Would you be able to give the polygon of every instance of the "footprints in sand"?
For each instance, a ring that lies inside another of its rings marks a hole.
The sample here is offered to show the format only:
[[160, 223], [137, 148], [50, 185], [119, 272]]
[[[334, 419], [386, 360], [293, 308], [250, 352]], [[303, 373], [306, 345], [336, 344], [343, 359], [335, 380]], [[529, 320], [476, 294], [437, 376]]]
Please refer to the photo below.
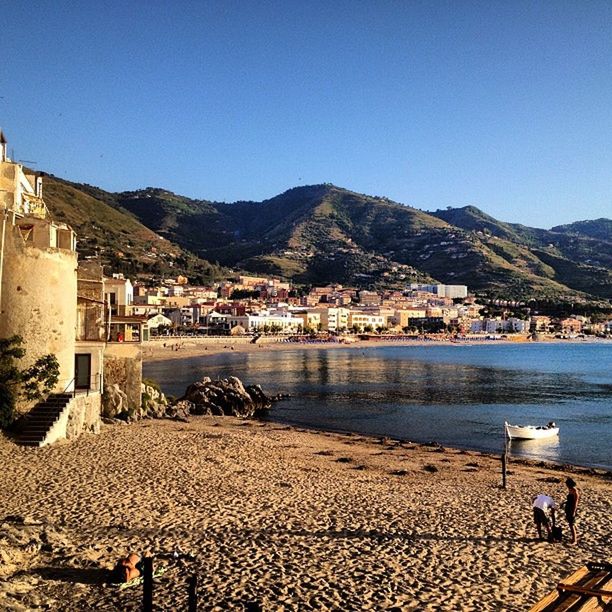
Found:
[[[368, 453], [368, 457], [383, 458], [388, 461], [373, 461], [363, 462], [366, 457], [366, 453], [360, 453], [359, 457], [348, 456], [341, 454], [341, 449], [335, 451], [330, 449], [319, 450], [314, 452], [314, 456], [332, 458], [334, 463], [351, 465], [351, 469], [358, 471], [374, 470], [389, 475], [402, 477], [418, 471], [435, 474], [442, 468], [432, 463], [415, 462], [412, 457], [403, 453], [404, 450], [412, 450], [419, 447], [415, 445], [404, 446], [404, 443], [391, 441], [387, 438], [383, 438], [377, 443], [385, 445], [384, 450]], [[411, 470], [401, 467], [395, 469], [381, 468], [381, 464], [387, 464], [390, 457], [400, 462], [410, 463]], [[434, 453], [447, 452], [439, 446], [435, 446], [430, 452]], [[446, 456], [438, 460], [444, 464], [451, 464], [452, 460]], [[342, 446], [352, 445], [353, 441], [342, 440]], [[478, 469], [478, 464], [470, 463], [471, 469]], [[432, 445], [424, 445], [427, 449]], [[365, 439], [369, 442], [373, 441]]]
[[[18, 527], [20, 540], [12, 544], [23, 557], [15, 559], [15, 573], [0, 576], [0, 609], [14, 609], [1, 603], [3, 594], [26, 609], [138, 610], [141, 590], [105, 588], [95, 576], [131, 549], [155, 554], [157, 563], [171, 567], [155, 586], [155, 609], [187, 610], [186, 577], [196, 572], [204, 608], [208, 610], [245, 609], [249, 602], [266, 610], [524, 610], [554, 586], [568, 569], [607, 555], [612, 519], [608, 511], [612, 482], [584, 477], [581, 487], [588, 502], [582, 509], [583, 545], [574, 548], [534, 543], [530, 501], [554, 471], [514, 464], [507, 491], [499, 489], [499, 458], [404, 442], [280, 429], [275, 425], [244, 427], [237, 422], [201, 417], [187, 425], [170, 422], [112, 428], [75, 449], [72, 445], [29, 455], [27, 479], [18, 456], [0, 440], [0, 463], [5, 478], [0, 479], [0, 504], [4, 515], [30, 516], [41, 525], [0, 525], [0, 551], [7, 551], [11, 533]], [[181, 566], [168, 559], [178, 549], [192, 553], [195, 559]], [[37, 544], [30, 558], [27, 546]], [[130, 457], [130, 469], [125, 469], [125, 457]], [[423, 471], [429, 464], [439, 471]]]

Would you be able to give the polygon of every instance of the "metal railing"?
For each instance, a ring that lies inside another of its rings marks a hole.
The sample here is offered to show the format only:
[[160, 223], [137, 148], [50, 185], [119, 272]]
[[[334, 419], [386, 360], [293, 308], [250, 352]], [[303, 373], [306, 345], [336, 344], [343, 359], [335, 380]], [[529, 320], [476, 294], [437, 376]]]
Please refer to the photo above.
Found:
[[73, 377], [66, 385], [62, 393], [67, 394], [71, 394], [73, 398], [78, 394], [84, 394], [87, 396], [92, 392], [102, 392], [102, 373], [100, 372], [89, 377], [89, 383], [87, 387], [77, 387], [76, 382], [77, 378]]

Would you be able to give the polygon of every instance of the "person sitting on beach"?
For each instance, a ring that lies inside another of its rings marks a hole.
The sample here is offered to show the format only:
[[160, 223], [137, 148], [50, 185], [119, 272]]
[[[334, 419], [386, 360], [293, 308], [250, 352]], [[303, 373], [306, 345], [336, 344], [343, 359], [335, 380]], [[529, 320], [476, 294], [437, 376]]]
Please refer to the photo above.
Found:
[[552, 520], [552, 526], [555, 527], [555, 513], [557, 506], [553, 498], [544, 494], [540, 494], [534, 499], [533, 510], [534, 521], [537, 528], [539, 540], [543, 540], [542, 531], [542, 525], [544, 525], [546, 529], [548, 537], [550, 538], [552, 534], [551, 527], [551, 521], [549, 518], [549, 513]]
[[133, 579], [139, 577], [141, 574], [141, 557], [135, 553], [130, 553], [127, 557], [120, 559], [113, 570], [113, 582], [121, 583], [128, 582]]
[[568, 489], [568, 493], [564, 507], [566, 519], [571, 531], [572, 537], [571, 544], [577, 544], [577, 533], [575, 523], [576, 514], [579, 500], [581, 495], [576, 487], [576, 482], [570, 477], [568, 477], [565, 482]]

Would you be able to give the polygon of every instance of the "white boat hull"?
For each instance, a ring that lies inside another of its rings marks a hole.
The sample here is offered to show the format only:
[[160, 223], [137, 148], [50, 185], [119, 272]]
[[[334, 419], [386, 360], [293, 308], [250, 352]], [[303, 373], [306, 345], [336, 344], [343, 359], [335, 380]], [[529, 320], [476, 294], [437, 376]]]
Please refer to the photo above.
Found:
[[559, 432], [559, 427], [541, 427], [531, 426], [511, 425], [506, 422], [505, 425], [506, 434], [509, 439], [520, 439], [527, 440], [547, 438], [551, 437], [558, 436]]

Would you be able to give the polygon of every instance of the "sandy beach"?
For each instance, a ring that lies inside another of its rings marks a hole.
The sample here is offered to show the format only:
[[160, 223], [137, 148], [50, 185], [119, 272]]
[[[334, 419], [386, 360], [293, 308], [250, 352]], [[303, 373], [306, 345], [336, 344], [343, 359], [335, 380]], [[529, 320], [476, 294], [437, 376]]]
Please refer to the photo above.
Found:
[[[197, 356], [207, 356], [221, 353], [238, 352], [259, 352], [264, 351], [324, 349], [342, 349], [346, 348], [363, 349], [371, 347], [392, 346], [423, 346], [443, 343], [439, 341], [408, 340], [390, 341], [370, 341], [358, 340], [350, 343], [330, 342], [288, 342], [273, 338], [254, 344], [247, 340], [239, 338], [230, 338], [212, 341], [205, 338], [192, 338], [186, 337], [180, 339], [174, 338], [165, 342], [153, 341], [143, 343], [143, 358], [147, 361], [161, 361], [179, 359]], [[455, 346], [449, 341], [443, 341], [445, 345]], [[464, 344], [475, 344], [476, 342], [467, 342]]]
[[[455, 341], [448, 339], [431, 339], [357, 340], [349, 343], [316, 341], [310, 342], [289, 342], [277, 337], [262, 338], [254, 345], [249, 338], [234, 337], [220, 338], [197, 338], [186, 336], [184, 337], [171, 337], [167, 340], [156, 340], [143, 343], [143, 358], [147, 361], [161, 361], [234, 352], [252, 352], [305, 349], [341, 349], [346, 348], [363, 349], [388, 346], [422, 346], [441, 345], [459, 348], [463, 346], [478, 345], [505, 345], [528, 344], [533, 342], [524, 338], [487, 340], [483, 339], [472, 339]], [[610, 340], [596, 339], [562, 339], [548, 338], [538, 343], [603, 343], [610, 344]]]
[[274, 424], [215, 417], [193, 417], [189, 423], [146, 420], [135, 424], [104, 426], [101, 434], [33, 451], [1, 438], [0, 521], [0, 608], [14, 610], [139, 610], [141, 586], [125, 590], [106, 584], [107, 571], [120, 556], [131, 550], [154, 555], [156, 566], [167, 570], [155, 583], [155, 605], [158, 610], [186, 609], [188, 575], [199, 576], [201, 610], [245, 609], [256, 602], [265, 610], [524, 610], [556, 586], [557, 581], [588, 561], [609, 559], [612, 483], [608, 476], [578, 469], [573, 473], [583, 494], [578, 526], [581, 538], [577, 546], [536, 542], [530, 504], [535, 495], [545, 491], [561, 502], [565, 495], [564, 472], [542, 464], [511, 463], [507, 490], [501, 489], [500, 458], [463, 451], [340, 434], [311, 432]]

